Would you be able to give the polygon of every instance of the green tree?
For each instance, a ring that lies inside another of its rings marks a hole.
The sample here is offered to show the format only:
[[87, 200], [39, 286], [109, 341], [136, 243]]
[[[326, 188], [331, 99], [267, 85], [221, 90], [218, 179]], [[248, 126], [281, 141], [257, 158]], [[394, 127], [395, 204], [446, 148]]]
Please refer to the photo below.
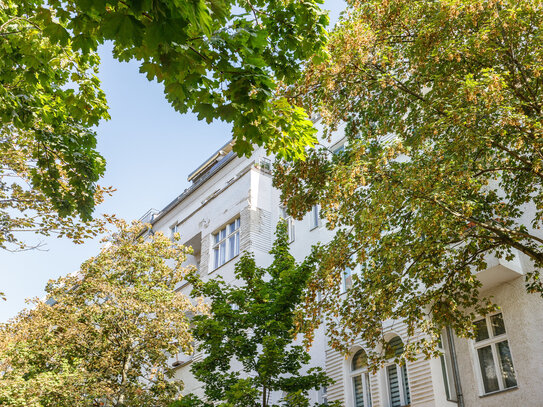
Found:
[[71, 40], [72, 48], [85, 54], [107, 40], [114, 41], [114, 57], [122, 61], [135, 59], [141, 62], [140, 71], [149, 78], [163, 83], [166, 97], [175, 109], [182, 113], [191, 110], [207, 121], [219, 119], [232, 123], [237, 153], [249, 154], [253, 143], [263, 145], [283, 155], [293, 157], [303, 155], [305, 146], [314, 141], [314, 130], [303, 109], [291, 105], [277, 93], [279, 83], [292, 83], [299, 78], [303, 63], [314, 56], [323, 57], [322, 49], [327, 37], [326, 32], [328, 17], [318, 6], [323, 0], [289, 0], [275, 1], [253, 0], [200, 0], [188, 1], [166, 0], [45, 0], [39, 1], [25, 0], [36, 5], [41, 19], [50, 19], [53, 11], [60, 22], [48, 30], [47, 34], [54, 40]]
[[532, 263], [533, 270], [526, 274], [527, 292], [543, 293], [540, 275], [543, 259], [541, 226], [543, 218], [543, 137], [542, 128], [543, 16], [538, 1], [384, 1], [354, 1], [329, 40], [330, 61], [309, 66], [304, 80], [290, 93], [304, 108], [320, 113], [327, 135], [344, 122], [348, 142], [344, 152], [334, 155], [322, 147], [313, 151], [305, 162], [279, 164], [276, 181], [292, 214], [300, 217], [318, 202], [330, 228], [337, 231], [331, 244], [315, 249], [321, 266], [308, 285], [310, 294], [318, 290], [338, 293], [342, 270], [358, 266], [360, 271], [343, 302], [330, 294], [319, 304], [312, 302], [303, 315], [309, 326], [318, 323], [318, 308], [329, 316], [340, 315], [338, 322], [330, 318], [331, 342], [339, 348], [360, 337], [373, 347], [381, 341], [382, 321], [390, 318], [405, 320], [412, 335], [417, 327], [429, 335], [405, 348], [407, 353], [419, 347], [431, 354], [442, 326], [449, 325], [461, 336], [471, 335], [473, 319], [493, 308], [488, 298], [481, 298], [475, 272], [486, 268], [486, 256], [509, 258], [518, 253]]
[[[197, 344], [197, 349], [205, 354], [202, 361], [194, 363], [191, 370], [196, 378], [204, 383], [206, 400], [202, 401], [191, 394], [173, 406], [237, 406], [241, 407], [292, 406], [309, 406], [307, 391], [329, 384], [330, 380], [320, 368], [309, 368], [305, 374], [299, 372], [310, 360], [309, 354], [300, 345], [293, 345], [295, 326], [295, 307], [299, 303], [307, 278], [311, 275], [312, 267], [310, 261], [297, 265], [289, 252], [286, 224], [280, 223], [277, 230], [277, 239], [270, 253], [274, 255], [273, 263], [267, 269], [257, 267], [251, 254], [244, 254], [236, 265], [235, 277], [243, 284], [234, 286], [224, 283], [221, 277], [203, 282], [195, 272], [188, 278], [193, 285], [193, 294], [208, 299], [210, 303], [210, 313], [193, 317], [193, 334]], [[270, 404], [270, 397], [273, 391], [285, 393], [279, 404]]]
[[92, 127], [98, 124], [99, 120], [108, 118], [106, 102], [95, 75], [99, 61], [94, 52], [84, 54], [73, 50], [69, 37], [53, 34], [66, 29], [54, 21], [54, 16], [35, 2], [3, 0], [0, 4], [0, 144], [0, 249], [18, 250], [30, 247], [18, 232], [31, 231], [47, 235], [56, 232], [70, 237], [76, 241], [100, 231], [103, 223], [89, 223], [95, 204], [101, 200], [105, 191], [98, 188], [96, 183], [104, 171], [106, 163], [96, 150], [96, 137]]
[[190, 269], [181, 266], [189, 250], [159, 233], [144, 238], [141, 234], [143, 225], [138, 223], [128, 224], [118, 221], [118, 232], [110, 237], [99, 255], [86, 261], [78, 272], [48, 283], [46, 300], [32, 300], [33, 308], [22, 312], [13, 320], [1, 326], [0, 334], [0, 405], [5, 406], [37, 407], [88, 406], [164, 406], [178, 396], [183, 383], [170, 379], [171, 371], [167, 365], [168, 356], [178, 353], [179, 347], [188, 352], [192, 341], [187, 313], [201, 311], [202, 307], [192, 305], [190, 300], [174, 291], [176, 286]]

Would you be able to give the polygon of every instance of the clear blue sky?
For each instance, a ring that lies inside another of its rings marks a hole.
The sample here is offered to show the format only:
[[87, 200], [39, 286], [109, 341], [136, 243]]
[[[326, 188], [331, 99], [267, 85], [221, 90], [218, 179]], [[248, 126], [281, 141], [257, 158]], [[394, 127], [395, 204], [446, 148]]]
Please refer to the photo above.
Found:
[[[138, 218], [151, 208], [161, 209], [188, 186], [187, 175], [222, 145], [230, 139], [230, 126], [220, 122], [209, 124], [198, 121], [195, 115], [189, 114], [182, 115], [174, 111], [165, 99], [160, 84], [149, 82], [146, 77], [138, 72], [138, 62], [120, 63], [111, 57], [111, 46], [106, 45], [99, 50], [102, 59], [100, 77], [110, 108], [111, 121], [100, 123], [98, 130], [98, 149], [107, 161], [106, 175], [99, 184], [116, 187], [117, 192], [98, 208], [96, 213], [109, 213], [128, 220]], [[16, 253], [0, 252], [0, 288], [7, 296], [7, 302], [0, 302], [0, 322], [6, 321], [25, 307], [25, 298], [42, 297], [47, 281], [77, 270], [82, 262], [97, 253], [100, 246], [99, 239], [87, 241], [81, 245], [76, 245], [65, 239], [43, 238], [28, 236], [30, 240], [45, 242], [45, 250]], [[330, 9], [331, 21], [335, 22], [345, 5], [344, 0], [325, 0], [325, 8]]]

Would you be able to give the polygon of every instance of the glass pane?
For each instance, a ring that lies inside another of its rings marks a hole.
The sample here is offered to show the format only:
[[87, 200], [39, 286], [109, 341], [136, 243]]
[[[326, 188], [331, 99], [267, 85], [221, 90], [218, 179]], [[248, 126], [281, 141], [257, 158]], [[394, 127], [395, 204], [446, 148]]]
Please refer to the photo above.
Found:
[[289, 231], [290, 229], [289, 238], [290, 242], [294, 241], [295, 239], [295, 235], [294, 222], [292, 218], [289, 218], [289, 222], [288, 220], [289, 226]]
[[236, 223], [235, 221], [233, 222], [232, 223], [228, 225], [228, 234], [232, 234], [235, 230], [236, 229], [235, 225]]
[[229, 249], [228, 260], [232, 259], [235, 255], [236, 245], [236, 237], [235, 235], [231, 235], [228, 240], [229, 240]]
[[389, 365], [386, 369], [389, 388], [390, 407], [401, 407], [402, 403], [401, 402], [399, 382], [398, 378], [397, 369], [397, 365]]
[[517, 384], [512, 360], [510, 350], [508, 345], [508, 341], [504, 341], [497, 344], [502, 374], [506, 388], [515, 387]]
[[225, 239], [226, 235], [226, 228], [225, 228], [221, 230], [220, 233], [220, 240], [221, 240]]
[[360, 369], [366, 365], [366, 356], [365, 351], [361, 349], [357, 351], [353, 357], [351, 367], [353, 371]]
[[214, 235], [214, 242], [216, 245], [219, 241], [219, 233], [218, 233]]
[[407, 369], [405, 364], [401, 367], [402, 381], [405, 398], [405, 403], [408, 404], [410, 403], [410, 391], [408, 381]]
[[354, 406], [357, 407], [364, 407], [364, 396], [363, 391], [362, 380], [361, 376], [355, 376], [357, 377], [353, 377], [354, 397]]
[[238, 255], [240, 251], [240, 235], [239, 230], [235, 235], [235, 255]]
[[447, 400], [451, 400], [450, 394], [449, 383], [445, 358], [444, 355], [440, 355], [440, 357], [442, 372], [444, 384], [446, 395]]
[[495, 365], [492, 354], [491, 346], [486, 346], [477, 350], [479, 359], [480, 368], [484, 386], [485, 393], [488, 393], [499, 390], [499, 388]]
[[220, 265], [224, 264], [226, 260], [225, 261], [226, 247], [226, 243], [225, 241], [220, 244], [220, 254], [219, 265]]
[[343, 286], [344, 292], [352, 286], [352, 272], [350, 268], [346, 268], [344, 271], [343, 276]]
[[482, 320], [479, 320], [474, 323], [475, 327], [476, 337], [476, 342], [481, 341], [489, 338], [489, 335], [487, 327], [486, 320], [484, 319], [480, 319]]
[[236, 222], [236, 229], [239, 229], [240, 225], [240, 218], [236, 219], [235, 224]]
[[217, 268], [219, 265], [219, 247], [217, 247], [213, 249], [214, 253], [214, 268]]
[[392, 354], [392, 355], [387, 357], [389, 357], [398, 356], [402, 354], [404, 349], [404, 346], [402, 341], [400, 337], [396, 336], [389, 340], [388, 345]]
[[372, 407], [371, 390], [370, 378], [369, 373], [364, 373], [365, 383], [365, 392], [367, 404], [367, 407]]
[[493, 336], [496, 336], [501, 335], [506, 333], [502, 313], [491, 316], [490, 318], [493, 334]]

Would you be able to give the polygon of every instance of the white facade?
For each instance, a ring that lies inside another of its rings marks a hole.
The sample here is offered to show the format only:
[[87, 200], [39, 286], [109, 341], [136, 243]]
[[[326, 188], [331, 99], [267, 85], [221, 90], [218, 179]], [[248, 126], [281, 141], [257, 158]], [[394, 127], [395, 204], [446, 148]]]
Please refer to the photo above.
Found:
[[[443, 359], [426, 360], [421, 358], [402, 367], [390, 364], [375, 374], [367, 371], [352, 358], [364, 345], [360, 343], [352, 349], [351, 357], [347, 359], [327, 346], [327, 339], [323, 330], [316, 333], [311, 352], [313, 366], [323, 366], [336, 383], [327, 389], [326, 398], [331, 401], [339, 399], [345, 407], [448, 406], [490, 406], [543, 406], [543, 300], [539, 296], [526, 294], [522, 277], [531, 265], [519, 256], [510, 263], [489, 259], [489, 268], [479, 274], [486, 294], [492, 294], [501, 311], [492, 321], [504, 321], [498, 330], [491, 325], [489, 337], [478, 342], [454, 338], [454, 349], [445, 339], [446, 355]], [[240, 158], [231, 153], [231, 145], [226, 145], [188, 177], [194, 184], [165, 208], [152, 217], [153, 230], [168, 234], [179, 231], [184, 243], [192, 246], [195, 252], [188, 261], [196, 265], [204, 279], [220, 275], [228, 282], [234, 281], [234, 265], [242, 252], [251, 251], [260, 266], [268, 266], [272, 259], [268, 252], [274, 239], [275, 227], [282, 214], [278, 191], [273, 188], [269, 161], [262, 150], [256, 150], [251, 158]], [[307, 214], [303, 220], [291, 222], [291, 252], [298, 261], [308, 255], [313, 244], [330, 240], [332, 235], [312, 212]], [[201, 355], [196, 354], [192, 356], [180, 355], [172, 361], [176, 377], [184, 380], [186, 393], [202, 394], [202, 387], [190, 374], [191, 361], [200, 359]], [[406, 326], [399, 322], [390, 322], [385, 339], [406, 344]], [[511, 358], [504, 365], [510, 376], [506, 380], [502, 378], [500, 363], [508, 351]], [[313, 402], [324, 400], [323, 391], [312, 393]], [[185, 294], [190, 294], [190, 287], [185, 285], [178, 289]], [[454, 382], [455, 370], [460, 382], [455, 386]], [[495, 364], [493, 373], [491, 359]]]

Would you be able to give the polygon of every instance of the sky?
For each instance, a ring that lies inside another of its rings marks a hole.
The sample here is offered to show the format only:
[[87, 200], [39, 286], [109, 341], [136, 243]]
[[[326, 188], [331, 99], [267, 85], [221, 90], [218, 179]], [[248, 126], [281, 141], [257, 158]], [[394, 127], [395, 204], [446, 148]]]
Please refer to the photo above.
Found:
[[[117, 191], [97, 208], [95, 213], [109, 213], [128, 220], [140, 218], [149, 208], [162, 209], [188, 186], [187, 176], [212, 154], [230, 139], [231, 125], [219, 121], [209, 124], [199, 121], [194, 114], [179, 114], [169, 104], [164, 97], [162, 85], [155, 82], [149, 82], [144, 75], [139, 73], [137, 62], [121, 63], [113, 59], [110, 44], [106, 44], [98, 51], [101, 57], [100, 78], [107, 97], [111, 119], [103, 122], [97, 127], [98, 150], [107, 161], [106, 174], [99, 183], [104, 186], [113, 186]], [[15, 253], [0, 251], [0, 291], [4, 292], [8, 300], [0, 302], [0, 322], [5, 322], [24, 308], [26, 298], [43, 297], [47, 281], [78, 270], [81, 263], [99, 252], [100, 239], [88, 240], [83, 244], [77, 245], [66, 239], [48, 238], [28, 236], [29, 241], [45, 243], [42, 249]], [[340, 11], [345, 8], [344, 0], [325, 0], [324, 7], [330, 11], [331, 23], [337, 21]]]

